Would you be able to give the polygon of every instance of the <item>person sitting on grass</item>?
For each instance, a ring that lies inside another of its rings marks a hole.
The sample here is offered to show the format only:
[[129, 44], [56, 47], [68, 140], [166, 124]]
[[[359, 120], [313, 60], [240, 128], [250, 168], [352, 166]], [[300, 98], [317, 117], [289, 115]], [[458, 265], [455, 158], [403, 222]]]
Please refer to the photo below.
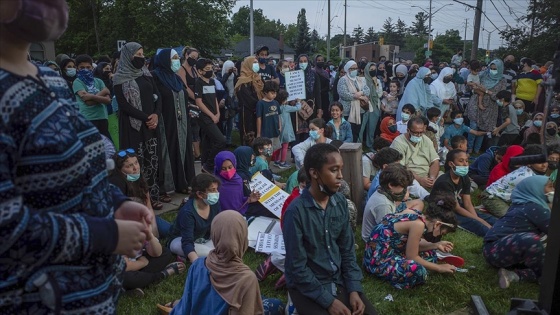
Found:
[[351, 126], [349, 122], [345, 120], [342, 116], [343, 110], [343, 106], [340, 102], [334, 101], [330, 106], [330, 114], [332, 118], [327, 124], [332, 128], [333, 132], [332, 136], [332, 140], [339, 140], [345, 142], [353, 142], [353, 136]]
[[451, 138], [450, 143], [452, 150], [459, 150], [465, 152], [467, 152], [467, 145], [468, 143], [467, 138], [466, 138], [462, 135], [456, 135]]
[[554, 146], [549, 146], [547, 150], [548, 154], [548, 168], [547, 175], [554, 184], [556, 181], [560, 159], [560, 145], [552, 145]]
[[[511, 203], [511, 195], [514, 189], [523, 179], [537, 175], [546, 175], [548, 168], [548, 162], [546, 161], [542, 163], [536, 163], [519, 167], [519, 168], [504, 176], [487, 187], [481, 195], [481, 202], [485, 209], [491, 214], [499, 218], [505, 215]], [[542, 146], [534, 144], [532, 145], [528, 145], [521, 156], [543, 155]]]
[[448, 264], [437, 264], [438, 259], [435, 250], [439, 250], [447, 253], [453, 250], [453, 246], [451, 242], [439, 240], [442, 236], [455, 231], [456, 225], [456, 219], [453, 211], [456, 201], [452, 194], [433, 194], [427, 209], [421, 212], [410, 208], [398, 213], [392, 213], [385, 216], [378, 225], [374, 227], [367, 239], [363, 262], [364, 268], [373, 275], [388, 282], [397, 289], [407, 289], [426, 282], [428, 271], [449, 274], [453, 274], [456, 270], [455, 266]]
[[380, 130], [381, 132], [380, 137], [390, 142], [391, 143], [394, 139], [400, 135], [400, 133], [397, 129], [396, 121], [392, 116], [388, 116], [382, 119], [380, 126]]
[[330, 138], [332, 134], [331, 126], [327, 125], [322, 118], [316, 118], [311, 120], [309, 126], [309, 137], [304, 141], [298, 144], [292, 148], [292, 152], [294, 156], [295, 165], [298, 170], [302, 168], [305, 155], [308, 150], [314, 145], [320, 143], [329, 143], [332, 141]]
[[485, 153], [481, 154], [469, 167], [469, 177], [480, 187], [485, 186], [488, 181], [488, 178], [491, 171], [497, 164], [501, 162], [504, 155], [508, 147], [506, 146], [499, 147], [497, 146], [493, 146], [488, 148]]
[[252, 144], [253, 151], [255, 158], [255, 162], [253, 166], [249, 169], [252, 177], [256, 173], [266, 171], [268, 171], [264, 173], [270, 173], [269, 180], [273, 181], [272, 176], [269, 166], [268, 158], [272, 156], [273, 149], [271, 139], [264, 137], [257, 137]]
[[248, 228], [246, 220], [237, 211], [225, 210], [217, 215], [211, 223], [211, 240], [216, 247], [207, 257], [195, 260], [189, 269], [183, 294], [180, 300], [163, 305], [158, 303], [157, 307], [162, 314], [190, 315], [205, 314], [226, 315], [231, 314], [259, 314], [282, 315], [284, 307], [282, 302], [276, 299], [262, 299], [258, 281], [254, 273], [243, 261], [243, 257], [248, 248]]
[[215, 217], [222, 209], [219, 202], [220, 196], [219, 190], [220, 183], [217, 178], [209, 174], [201, 173], [194, 178], [191, 195], [189, 199], [180, 209], [172, 230], [170, 237], [171, 241], [169, 245], [171, 252], [179, 256], [188, 258], [191, 263], [200, 257], [206, 257], [214, 247], [210, 240], [210, 229], [212, 221]]
[[469, 163], [467, 153], [464, 151], [455, 149], [450, 151], [447, 155], [445, 165], [445, 173], [437, 179], [432, 190], [431, 194], [438, 193], [448, 193], [456, 196], [457, 200], [454, 210], [456, 218], [459, 226], [473, 233], [478, 236], [483, 237], [491, 226], [495, 223], [496, 218], [491, 215], [483, 213], [478, 213], [473, 206], [470, 193], [471, 186], [469, 177], [467, 176]]
[[537, 281], [541, 278], [545, 255], [544, 237], [548, 234], [551, 212], [551, 204], [554, 194], [554, 187], [546, 176], [537, 175], [522, 180], [514, 189], [512, 195], [512, 204], [504, 216], [498, 220], [494, 226], [490, 229], [484, 238], [483, 255], [486, 261], [491, 265], [499, 269], [499, 286], [505, 290], [512, 282], [527, 281]]
[[518, 145], [512, 145], [507, 147], [506, 151], [502, 158], [501, 162], [496, 165], [491, 171], [489, 175], [488, 180], [486, 184], [487, 187], [502, 177], [506, 175], [515, 169], [515, 165], [510, 165], [510, 158], [523, 154], [524, 148]]
[[402, 107], [401, 114], [401, 119], [403, 120], [397, 120], [396, 125], [397, 125], [397, 129], [401, 135], [407, 132], [408, 126], [408, 121], [416, 115], [416, 110], [413, 104], [406, 104]]
[[233, 152], [235, 156], [237, 163], [236, 173], [241, 177], [243, 181], [247, 184], [251, 179], [252, 174], [250, 170], [255, 163], [255, 157], [254, 152], [252, 148], [248, 146], [238, 146]]
[[284, 216], [283, 232], [286, 250], [285, 273], [289, 295], [299, 313], [316, 315], [327, 314], [377, 314], [373, 305], [367, 300], [361, 285], [362, 273], [356, 262], [355, 245], [353, 233], [350, 227], [346, 198], [336, 190], [341, 186], [343, 161], [337, 148], [329, 144], [320, 143], [309, 148], [303, 163], [310, 184], [300, 197], [295, 199], [289, 206]]
[[[375, 158], [376, 154], [375, 152], [378, 152], [382, 149], [390, 146], [391, 142], [383, 138], [379, 137], [374, 140], [373, 145], [374, 152], [368, 152], [362, 155], [362, 178], [364, 190], [366, 192], [368, 191], [379, 170], [377, 165], [376, 167], [373, 162]], [[364, 203], [367, 202], [367, 198]]]
[[464, 120], [462, 111], [453, 111], [451, 114], [451, 118], [454, 123], [446, 127], [442, 137], [443, 141], [443, 145], [449, 150], [453, 150], [450, 143], [451, 138], [457, 135], [462, 135], [470, 133], [476, 136], [482, 136], [486, 135], [486, 131], [478, 131], [471, 128], [463, 124]]

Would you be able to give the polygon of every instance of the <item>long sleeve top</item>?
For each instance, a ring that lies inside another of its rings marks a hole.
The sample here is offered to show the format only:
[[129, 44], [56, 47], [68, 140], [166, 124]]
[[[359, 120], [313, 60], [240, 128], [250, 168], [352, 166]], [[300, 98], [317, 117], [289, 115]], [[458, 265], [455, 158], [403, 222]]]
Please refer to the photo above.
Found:
[[[347, 76], [343, 76], [337, 83], [337, 90], [340, 98], [339, 101], [343, 106], [343, 116], [346, 117], [350, 115], [351, 103], [354, 99], [354, 95], [355, 91], [351, 91], [348, 86], [347, 81], [350, 80]], [[365, 82], [362, 82], [362, 90], [365, 96], [369, 97], [370, 93], [370, 89]], [[359, 77], [355, 80], [365, 80], [363, 77]], [[363, 112], [362, 108], [360, 112]]]

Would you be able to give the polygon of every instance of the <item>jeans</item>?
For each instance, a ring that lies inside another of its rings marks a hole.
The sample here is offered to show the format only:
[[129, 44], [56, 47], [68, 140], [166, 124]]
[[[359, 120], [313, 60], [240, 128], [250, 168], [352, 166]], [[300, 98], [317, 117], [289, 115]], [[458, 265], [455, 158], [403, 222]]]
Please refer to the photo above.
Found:
[[224, 136], [225, 134], [226, 141], [226, 145], [231, 145], [232, 143], [232, 134], [234, 122], [234, 117], [229, 117], [228, 119], [222, 122], [222, 129]]
[[[468, 149], [472, 151], [473, 152], [480, 152], [484, 138], [484, 136], [476, 136], [470, 133], [468, 135]], [[470, 120], [470, 128], [474, 130], [477, 130], [477, 124], [474, 120]]]
[[[484, 237], [489, 229], [489, 228], [484, 225], [480, 222], [474, 219], [457, 214], [455, 214], [459, 226], [477, 235], [477, 236]], [[497, 218], [489, 214], [481, 213], [477, 213], [478, 217], [484, 220], [491, 225], [494, 225], [497, 220]]]
[[159, 237], [160, 239], [165, 238], [168, 236], [172, 225], [167, 221], [159, 216], [155, 215], [156, 219], [157, 228], [159, 233]]

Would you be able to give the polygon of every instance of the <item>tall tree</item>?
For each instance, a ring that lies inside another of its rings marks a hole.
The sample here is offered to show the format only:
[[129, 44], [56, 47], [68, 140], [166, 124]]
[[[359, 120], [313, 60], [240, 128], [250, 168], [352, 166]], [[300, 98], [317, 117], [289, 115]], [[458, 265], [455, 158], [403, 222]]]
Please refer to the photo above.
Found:
[[398, 45], [399, 47], [403, 47], [405, 42], [405, 37], [408, 32], [408, 29], [406, 23], [399, 18], [401, 17], [399, 17], [395, 25], [395, 32], [393, 37], [392, 42], [394, 45]]
[[378, 36], [373, 27], [369, 27], [364, 37], [364, 42], [370, 43], [373, 42], [378, 41]]
[[415, 36], [426, 36], [428, 33], [428, 25], [425, 24], [427, 24], [428, 16], [426, 13], [422, 12], [418, 12], [415, 16], [415, 20], [416, 21], [412, 22], [412, 26], [410, 29], [410, 33]]
[[306, 11], [303, 7], [298, 14], [297, 21], [297, 35], [294, 47], [296, 54], [298, 55], [309, 52], [311, 37], [310, 39], [310, 35], [309, 26], [306, 17]]
[[[280, 34], [284, 33], [288, 29], [286, 25], [282, 24], [280, 20], [271, 20], [266, 17], [261, 9], [254, 9], [253, 13], [254, 29], [255, 36], [266, 36], [278, 39]], [[239, 35], [243, 37], [250, 37], [250, 8], [247, 6], [242, 6], [237, 12], [233, 14], [228, 29], [229, 36]]]
[[321, 39], [317, 31], [318, 30], [313, 29], [313, 30], [311, 33], [310, 40], [309, 53], [312, 54], [318, 52]]
[[364, 43], [365, 39], [365, 36], [363, 28], [359, 25], [358, 26], [358, 27], [353, 29], [352, 35], [353, 41], [357, 42], [359, 44]]
[[384, 36], [384, 43], [386, 44], [393, 43], [393, 42], [395, 35], [395, 26], [392, 21], [392, 17], [388, 17], [384, 22], [381, 33], [382, 32]]

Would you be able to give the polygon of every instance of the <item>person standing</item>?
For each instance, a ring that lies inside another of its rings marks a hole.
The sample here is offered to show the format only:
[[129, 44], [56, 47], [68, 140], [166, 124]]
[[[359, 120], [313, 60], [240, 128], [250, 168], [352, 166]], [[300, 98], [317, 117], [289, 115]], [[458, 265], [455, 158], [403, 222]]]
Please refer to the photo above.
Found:
[[525, 57], [522, 61], [522, 67], [521, 71], [517, 76], [517, 81], [515, 90], [512, 91], [512, 94], [515, 94], [517, 99], [522, 100], [525, 104], [525, 111], [532, 115], [537, 106], [540, 95], [542, 92], [542, 86], [539, 84], [542, 82], [542, 78], [541, 74], [537, 71], [533, 71], [533, 61]]
[[188, 98], [187, 106], [188, 114], [188, 118], [192, 135], [192, 144], [195, 160], [200, 161], [200, 129], [198, 116], [199, 114], [199, 110], [196, 105], [194, 92], [196, 79], [198, 78], [198, 74], [196, 70], [196, 63], [199, 57], [199, 53], [197, 49], [192, 47], [185, 47], [182, 52], [183, 60], [181, 67], [177, 72], [177, 74], [181, 79], [186, 87]]
[[245, 141], [246, 137], [252, 132], [253, 138], [257, 132], [256, 127], [256, 103], [264, 97], [263, 89], [264, 85], [263, 81], [258, 73], [259, 69], [258, 61], [253, 57], [252, 56], [245, 58], [241, 65], [240, 75], [235, 86], [235, 90], [239, 103], [240, 111], [239, 115], [240, 131], [240, 135], [244, 144], [247, 145]]
[[463, 50], [460, 48], [458, 48], [456, 54], [452, 56], [451, 63], [453, 65], [460, 67], [461, 63], [463, 59]]
[[321, 55], [317, 55], [315, 58], [315, 66], [313, 69], [316, 74], [317, 72], [317, 78], [319, 79], [321, 94], [321, 102], [316, 104], [318, 109], [322, 110], [322, 118], [326, 121], [331, 120], [329, 108], [330, 104], [329, 98], [330, 86], [330, 77], [329, 73], [325, 69], [325, 58]]
[[125, 264], [121, 255], [134, 256], [150, 236], [149, 225], [153, 223], [153, 217], [145, 206], [128, 200], [119, 190], [108, 183], [106, 157], [102, 137], [94, 126], [78, 112], [73, 96], [64, 79], [47, 67], [38, 67], [27, 60], [31, 43], [57, 40], [67, 28], [68, 8], [66, 1], [19, 1], [0, 1], [0, 107], [3, 113], [0, 135], [0, 205], [2, 212], [0, 220], [0, 259], [2, 263], [0, 274], [1, 299], [0, 314], [59, 314], [63, 312], [88, 314], [115, 313]]

